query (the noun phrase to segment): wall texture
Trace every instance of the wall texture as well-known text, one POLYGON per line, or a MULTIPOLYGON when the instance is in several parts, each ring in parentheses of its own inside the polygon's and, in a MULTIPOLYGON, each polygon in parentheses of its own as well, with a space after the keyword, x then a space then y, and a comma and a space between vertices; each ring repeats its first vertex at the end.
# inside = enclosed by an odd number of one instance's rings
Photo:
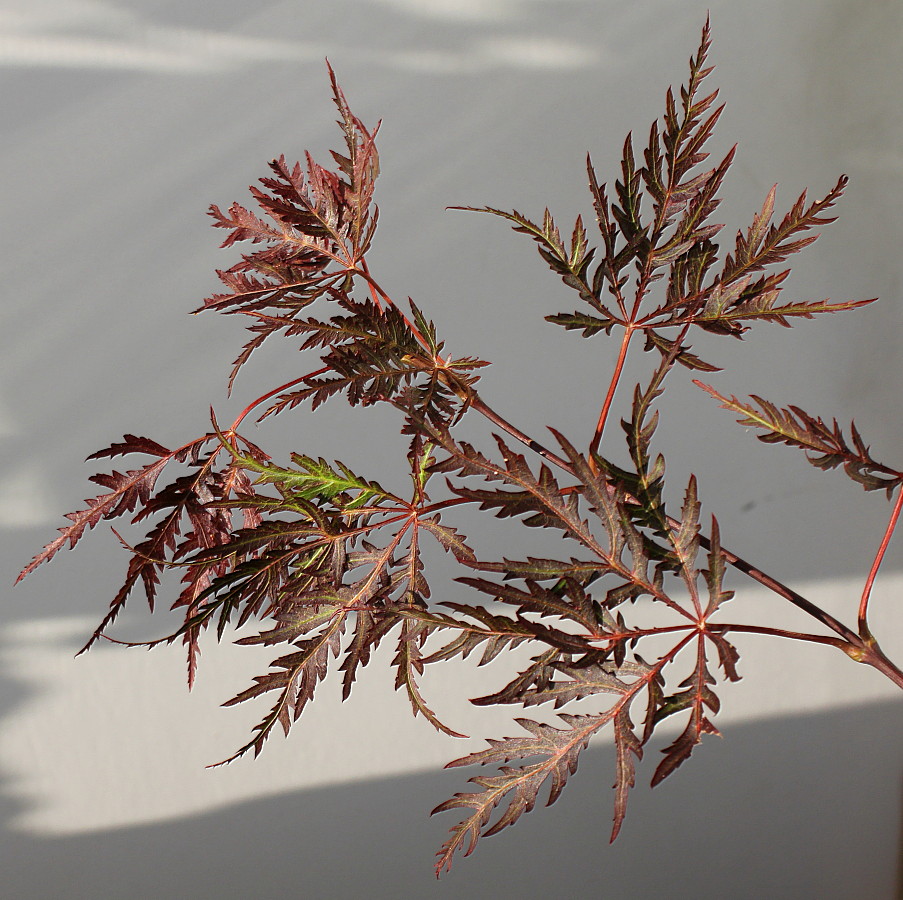
MULTIPOLYGON (((754 393, 859 425, 878 458, 901 461, 900 247, 903 176, 903 11, 892 0, 761 0, 756 4, 714 0, 298 0, 188 4, 153 0, 0 0, 2 302, 0 306, 0 552, 7 583, 90 491, 83 457, 128 431, 179 443, 204 428, 211 401, 222 418, 297 373, 294 353, 275 347, 253 364, 226 399, 224 377, 244 338, 235 320, 185 316, 216 288, 213 268, 230 264, 204 214, 208 204, 239 200, 275 154, 324 156, 337 139, 323 58, 329 56, 356 112, 368 123, 382 117, 381 231, 372 263, 391 293, 416 299, 456 353, 489 358, 484 394, 525 431, 538 434, 549 424, 577 436, 589 429, 618 348, 549 327, 542 316, 574 306, 525 240, 491 219, 446 210, 447 205, 485 204, 539 215, 547 204, 565 220, 588 208, 582 167, 588 149, 602 177, 614 179, 624 133, 646 134, 669 84, 682 81, 708 7, 714 26, 714 80, 727 104, 714 152, 741 144, 718 221, 745 226, 775 181, 785 210, 805 186, 819 196, 845 171, 852 180, 835 222, 796 266, 789 290, 802 299, 882 297, 882 302, 846 317, 760 331, 743 342, 700 343, 726 370, 712 379, 723 393, 754 393)), ((819 647, 789 657, 787 647, 754 639, 742 645, 744 682, 724 691, 726 740, 708 742, 672 783, 637 796, 623 840, 607 847, 611 758, 603 740, 554 809, 529 816, 514 831, 486 842, 437 889, 430 877, 430 855, 450 823, 424 815, 465 780, 435 769, 463 749, 410 717, 381 656, 344 707, 330 684, 288 741, 274 740, 259 760, 205 771, 244 740, 256 710, 218 710, 257 671, 244 648, 208 648, 194 694, 185 693, 180 653, 104 647, 72 660, 117 587, 124 560, 114 538, 100 527, 79 550, 5 592, 0 618, 0 855, 15 897, 260 897, 597 896, 799 897, 894 896, 899 842, 902 704, 880 678, 819 647), (653 872, 642 863, 648 846, 663 848, 676 868, 653 872)), ((660 430, 675 485, 695 470, 705 510, 717 512, 729 545, 849 620, 888 513, 882 498, 809 467, 790 450, 761 445, 686 382, 660 430)), ((267 445, 340 459, 388 480, 400 441, 394 423, 337 405, 260 429, 267 445)), ((499 736, 516 727, 465 702, 505 677, 464 665, 427 684, 438 707, 471 735, 499 736)), ((876 594, 876 623, 887 649, 901 656, 900 555, 893 547, 876 594)), ((491 522, 473 533, 489 558, 510 549, 513 532, 491 522)), ((119 633, 134 639, 161 633, 135 606, 119 633)), ((737 581, 738 605, 752 616, 771 600, 737 581)))

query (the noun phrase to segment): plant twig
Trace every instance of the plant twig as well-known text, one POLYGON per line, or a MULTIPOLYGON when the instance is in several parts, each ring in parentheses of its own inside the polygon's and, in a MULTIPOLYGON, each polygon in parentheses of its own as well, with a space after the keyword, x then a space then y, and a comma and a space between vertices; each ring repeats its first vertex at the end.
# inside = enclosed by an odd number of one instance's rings
POLYGON ((867 623, 868 607, 873 586, 884 557, 903 509, 903 488, 898 488, 898 496, 887 527, 871 568, 867 577, 861 598, 858 615, 859 634, 866 640, 873 640, 870 630, 867 623))

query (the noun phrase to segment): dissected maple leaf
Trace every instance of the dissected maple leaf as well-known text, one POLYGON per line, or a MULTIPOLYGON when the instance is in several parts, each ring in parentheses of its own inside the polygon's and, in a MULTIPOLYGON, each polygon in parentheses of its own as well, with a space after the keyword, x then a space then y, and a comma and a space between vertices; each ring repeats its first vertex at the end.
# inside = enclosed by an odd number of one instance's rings
POLYGON ((819 417, 812 416, 796 406, 780 408, 756 395, 751 396, 759 408, 741 401, 734 396, 727 398, 708 385, 695 381, 697 385, 719 401, 722 407, 741 414, 740 424, 760 428, 765 432, 756 436, 765 443, 784 443, 806 451, 806 459, 813 465, 824 470, 841 467, 850 478, 862 485, 865 490, 886 490, 888 498, 903 481, 903 473, 882 464, 873 459, 854 423, 850 425, 853 447, 849 446, 836 419, 830 426, 819 417))

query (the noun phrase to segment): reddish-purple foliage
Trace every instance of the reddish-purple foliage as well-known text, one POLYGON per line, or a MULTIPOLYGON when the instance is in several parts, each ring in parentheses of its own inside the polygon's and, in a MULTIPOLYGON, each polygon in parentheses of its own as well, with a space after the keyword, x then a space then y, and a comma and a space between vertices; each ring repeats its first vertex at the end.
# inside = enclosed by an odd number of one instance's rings
POLYGON ((353 115, 330 69, 345 147, 328 170, 307 157, 306 168, 278 158, 252 194, 261 215, 238 204, 210 210, 216 226, 228 231, 223 247, 247 241, 251 249, 220 275, 225 290, 207 299, 202 309, 248 317, 251 337, 235 362, 231 378, 268 337, 281 333, 320 357, 316 368, 254 400, 226 430, 212 420, 212 430, 174 450, 133 434, 91 457, 150 456, 136 469, 92 476, 103 489, 23 571, 20 579, 104 520, 151 521, 143 541, 125 545, 131 556, 123 585, 85 649, 103 635, 139 584, 152 611, 162 572, 179 570, 183 586, 173 605, 185 614, 181 628, 156 643, 183 640, 193 681, 202 632, 259 622, 260 631, 237 642, 279 648, 269 670, 225 705, 269 695, 272 706, 231 759, 260 750, 277 725, 287 733, 334 666, 342 673, 344 698, 380 641, 394 641, 395 688, 406 692, 414 711, 442 732, 460 737, 429 708, 418 683, 426 666, 477 653, 483 666, 514 646, 534 649, 530 663, 506 685, 473 703, 567 706, 595 696, 596 712, 559 712, 560 727, 517 717, 525 735, 489 740, 489 748, 453 761, 450 766, 499 765, 497 774, 471 777, 473 788, 436 807, 465 814, 438 855, 437 873, 450 866, 455 851, 471 852, 480 836, 495 834, 532 809, 544 784, 549 804, 557 799, 593 734, 610 725, 617 750, 613 839, 621 827, 638 762, 661 721, 678 715, 686 725, 653 770, 653 786, 674 772, 707 734, 716 734, 717 682, 739 680, 733 633, 772 635, 834 646, 903 686, 903 673, 884 656, 868 627, 869 592, 901 510, 903 472, 876 462, 853 424, 849 444, 841 428, 792 406, 784 410, 754 395, 750 404, 698 384, 761 433, 759 439, 798 447, 820 469, 841 468, 865 488, 898 495, 887 531, 867 579, 855 630, 724 548, 714 516, 704 534, 695 477, 688 481, 680 510, 665 510, 663 455, 651 449, 666 378, 677 364, 709 374, 717 369, 691 352, 686 340, 694 328, 738 339, 759 321, 787 325, 871 302, 784 302, 785 260, 811 243, 846 184, 845 177, 821 200, 807 204, 804 193, 780 221, 774 221, 775 189, 729 253, 715 241, 723 226, 710 222, 735 151, 708 169, 705 147, 721 114, 716 92, 703 93, 710 37, 707 23, 685 87, 667 92, 664 118, 654 123, 639 161, 628 135, 612 197, 588 161, 589 189, 601 242, 594 246, 580 217, 566 242, 548 209, 537 223, 516 212, 485 208, 534 240, 544 261, 585 306, 546 318, 585 337, 621 330, 620 352, 592 434, 584 449, 554 431, 557 448, 544 447, 489 407, 478 392, 480 359, 446 355, 432 322, 410 301, 406 310, 393 301, 370 273, 366 258, 379 220, 372 196, 379 168, 374 134, 353 115), (264 418, 309 402, 312 409, 340 394, 353 405, 386 404, 402 416, 412 488, 401 497, 339 462, 295 454, 282 466, 238 431, 254 409, 264 418), (450 520, 462 504, 560 534, 562 558, 485 561, 450 520), (730 566, 750 576, 814 618, 829 635, 731 623, 721 612, 734 593, 722 584, 730 566), (628 352, 639 336, 653 363, 648 383, 636 387, 626 431, 629 466, 618 466, 600 453, 601 438, 628 352), (457 579, 474 590, 473 604, 432 600, 422 556, 422 541, 436 541, 469 573, 457 579), (494 448, 478 449, 454 435, 464 415, 485 416, 501 433, 494 448), (662 613, 654 627, 630 625, 634 602, 641 597, 662 613))

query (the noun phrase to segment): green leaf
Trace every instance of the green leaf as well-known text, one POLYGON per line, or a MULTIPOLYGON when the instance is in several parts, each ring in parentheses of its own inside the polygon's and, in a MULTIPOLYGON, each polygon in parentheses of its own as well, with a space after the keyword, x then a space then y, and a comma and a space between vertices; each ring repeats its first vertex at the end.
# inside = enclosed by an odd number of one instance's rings
POLYGON ((237 464, 257 474, 256 484, 275 484, 285 493, 307 500, 321 499, 332 500, 347 492, 356 492, 354 497, 340 504, 342 509, 350 511, 367 505, 375 499, 378 503, 387 500, 402 505, 403 501, 376 482, 365 479, 357 475, 341 461, 331 464, 321 457, 317 459, 296 453, 291 453, 291 459, 298 468, 292 469, 281 467, 269 462, 262 462, 236 452, 232 454, 237 464))

